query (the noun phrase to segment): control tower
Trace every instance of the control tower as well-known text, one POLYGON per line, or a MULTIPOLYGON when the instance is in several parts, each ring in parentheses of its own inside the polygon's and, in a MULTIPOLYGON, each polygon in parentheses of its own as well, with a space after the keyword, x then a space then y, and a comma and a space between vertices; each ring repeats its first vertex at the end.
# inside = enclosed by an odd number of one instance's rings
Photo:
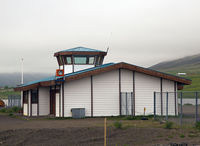
POLYGON ((81 47, 77 47, 75 48, 67 49, 62 51, 56 52, 54 55, 57 59, 59 67, 60 68, 64 69, 64 74, 71 73, 81 70, 97 66, 102 65, 103 63, 104 58, 107 54, 108 53, 100 50, 98 50, 89 48, 81 47))

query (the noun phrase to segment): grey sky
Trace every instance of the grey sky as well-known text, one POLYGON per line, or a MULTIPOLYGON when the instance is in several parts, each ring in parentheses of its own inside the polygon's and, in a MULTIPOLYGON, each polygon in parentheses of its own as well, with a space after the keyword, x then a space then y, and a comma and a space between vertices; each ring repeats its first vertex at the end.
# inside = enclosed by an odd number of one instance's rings
POLYGON ((105 50, 109 44, 110 48, 109 52, 104 62, 120 62, 122 61, 146 67, 150 66, 161 61, 180 57, 197 53, 200 53, 200 0, 109 0, 22 0, 0 0, 0 72, 20 72, 20 58, 24 57, 24 72, 49 72, 53 73, 57 67, 56 59, 53 57, 53 53, 60 50, 79 46, 83 46, 91 48, 105 50))

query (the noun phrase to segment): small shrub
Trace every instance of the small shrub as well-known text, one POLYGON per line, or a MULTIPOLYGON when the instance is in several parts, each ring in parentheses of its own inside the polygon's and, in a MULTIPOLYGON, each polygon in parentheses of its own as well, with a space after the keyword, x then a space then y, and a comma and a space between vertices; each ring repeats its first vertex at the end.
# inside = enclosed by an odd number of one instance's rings
POLYGON ((7 108, 6 111, 6 113, 13 113, 13 112, 12 108, 7 108))
POLYGON ((180 134, 180 138, 184 138, 186 136, 184 134, 180 134))
POLYGON ((126 120, 136 120, 136 117, 132 116, 128 116, 127 118, 126 116, 126 120))
POLYGON ((9 113, 9 116, 13 116, 13 113, 9 113))
POLYGON ((122 129, 122 123, 118 121, 117 120, 114 124, 114 127, 118 129, 122 129))
POLYGON ((187 104, 184 104, 184 106, 191 106, 193 105, 189 103, 185 103, 187 104))
POLYGON ((12 107, 12 111, 16 113, 19 113, 21 109, 20 107, 12 107))
POLYGON ((173 138, 173 135, 169 135, 168 138, 173 138))
POLYGON ((197 123, 196 121, 195 128, 199 130, 200 130, 200 121, 198 121, 197 123))
POLYGON ((1 114, 2 113, 5 113, 6 111, 6 109, 4 108, 2 109, 0 109, 1 114))
POLYGON ((172 129, 173 123, 174 122, 169 122, 168 120, 165 124, 164 128, 167 129, 172 129))

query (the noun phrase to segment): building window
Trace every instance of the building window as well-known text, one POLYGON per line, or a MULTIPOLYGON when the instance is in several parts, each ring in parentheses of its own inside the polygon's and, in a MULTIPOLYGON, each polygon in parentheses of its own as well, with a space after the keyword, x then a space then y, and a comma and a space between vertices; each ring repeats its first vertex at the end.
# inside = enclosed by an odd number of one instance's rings
POLYGON ((89 57, 89 64, 94 64, 94 57, 89 57))
POLYGON ((23 91, 23 103, 27 104, 28 102, 28 91, 23 91))
POLYGON ((85 57, 74 57, 74 64, 86 64, 87 60, 87 58, 85 57))
POLYGON ((34 103, 32 104, 37 103, 38 103, 38 90, 36 89, 32 90, 31 91, 31 103, 34 103))
POLYGON ((67 56, 69 57, 66 57, 67 64, 72 64, 72 61, 71 57, 67 56))

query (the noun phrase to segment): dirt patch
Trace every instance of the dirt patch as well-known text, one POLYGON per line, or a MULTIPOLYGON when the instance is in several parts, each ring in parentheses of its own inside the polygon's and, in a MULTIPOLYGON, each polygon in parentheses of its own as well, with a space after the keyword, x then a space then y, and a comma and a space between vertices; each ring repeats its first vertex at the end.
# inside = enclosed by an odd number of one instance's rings
MULTIPOLYGON (((25 145, 36 146, 55 146, 59 145, 72 146, 76 145, 87 146, 102 146, 104 141, 103 136, 103 118, 94 118, 78 120, 47 120, 45 119, 25 120, 14 118, 7 116, 0 116, 0 145, 17 146, 25 145)), ((122 129, 117 129, 111 126, 114 120, 108 120, 107 138, 107 142, 109 146, 113 146, 130 145, 128 146, 137 145, 153 145, 158 144, 181 143, 196 144, 200 144, 200 133, 190 129, 185 130, 181 129, 173 129, 169 130, 157 127, 153 128, 149 128, 151 123, 150 121, 129 121, 126 120, 122 121, 123 125, 127 125, 122 129), (147 122, 148 127, 145 127, 145 122, 147 122), (143 126, 139 126, 141 122, 143 126)))

